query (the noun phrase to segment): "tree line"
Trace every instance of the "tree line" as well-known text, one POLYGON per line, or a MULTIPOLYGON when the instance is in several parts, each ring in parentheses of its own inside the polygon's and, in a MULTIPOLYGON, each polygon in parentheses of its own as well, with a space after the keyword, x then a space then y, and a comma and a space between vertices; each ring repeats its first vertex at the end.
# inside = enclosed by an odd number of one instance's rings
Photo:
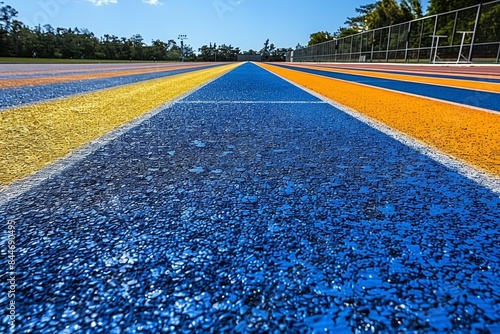
MULTIPOLYGON (((137 34, 129 38, 106 34, 102 37, 98 37, 87 29, 83 28, 55 28, 48 24, 31 28, 15 18, 19 12, 12 7, 1 2, 0 4, 0 56, 9 57, 27 57, 81 59, 85 58, 94 59, 137 60, 179 60, 181 56, 181 49, 177 44, 175 40, 171 39, 166 42, 159 40, 154 40, 150 45, 146 45, 141 35, 137 34)), ((191 46, 184 46, 184 51, 187 59, 195 57, 191 46)))
MULTIPOLYGON (((359 33, 363 31, 376 29, 409 21, 420 18, 424 16, 421 0, 380 0, 373 3, 361 6, 355 9, 358 15, 353 17, 348 17, 343 26, 334 33, 323 31, 312 33, 309 40, 308 45, 313 45, 331 40, 348 36, 359 33)), ((427 15, 432 15, 451 11, 488 2, 483 0, 430 0, 427 15)))
POLYGON ((88 29, 82 28, 55 28, 48 24, 43 26, 30 27, 16 19, 18 11, 0 0, 0 56, 7 57, 35 57, 46 58, 130 60, 180 61, 183 51, 186 61, 236 61, 239 54, 260 54, 266 61, 284 61, 286 57, 286 52, 292 48, 278 48, 267 40, 261 50, 257 51, 252 50, 244 51, 231 45, 211 43, 200 47, 197 55, 193 48, 189 45, 180 46, 174 38, 167 41, 154 40, 148 45, 139 33, 129 38, 106 34, 102 37, 98 37, 88 29))
POLYGON ((197 59, 201 61, 236 61, 238 55, 242 54, 245 55, 261 55, 263 60, 268 61, 286 61, 286 52, 293 50, 292 48, 277 48, 268 38, 264 43, 263 47, 259 51, 251 49, 247 51, 241 51, 239 47, 234 47, 230 45, 218 45, 215 43, 209 43, 209 45, 204 45, 198 49, 199 53, 197 59))

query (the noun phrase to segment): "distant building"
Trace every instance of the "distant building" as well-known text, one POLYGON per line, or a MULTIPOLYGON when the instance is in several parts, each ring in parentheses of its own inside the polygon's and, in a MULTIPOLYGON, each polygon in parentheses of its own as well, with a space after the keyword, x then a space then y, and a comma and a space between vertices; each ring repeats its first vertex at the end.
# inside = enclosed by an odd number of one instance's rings
POLYGON ((262 56, 260 55, 249 55, 241 54, 243 55, 238 55, 237 58, 238 61, 253 61, 258 62, 262 61, 262 56))

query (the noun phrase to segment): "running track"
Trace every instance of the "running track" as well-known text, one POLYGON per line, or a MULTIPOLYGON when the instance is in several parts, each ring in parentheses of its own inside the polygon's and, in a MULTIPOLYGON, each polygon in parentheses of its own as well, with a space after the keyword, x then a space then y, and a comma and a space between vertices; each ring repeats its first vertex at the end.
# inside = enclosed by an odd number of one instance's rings
MULTIPOLYGON (((244 64, 184 97, 102 145, 94 145, 91 153, 77 158, 67 168, 0 205, 1 223, 15 222, 17 254, 16 259, 16 332, 61 333, 253 332, 380 333, 499 333, 500 327, 500 199, 494 188, 495 172, 485 186, 464 176, 463 170, 447 167, 434 154, 422 154, 422 147, 401 139, 399 132, 392 133, 351 110, 275 76, 267 70, 278 72, 279 67, 244 64)), ((6 259, 7 233, 2 234, 2 258, 6 259)), ((3 316, 0 331, 8 331, 8 316, 3 316)), ((7 293, 0 295, 0 303, 6 306, 9 300, 7 293)), ((284 70, 279 74, 302 79, 284 70)), ((5 281, 9 272, 1 271, 5 281)))

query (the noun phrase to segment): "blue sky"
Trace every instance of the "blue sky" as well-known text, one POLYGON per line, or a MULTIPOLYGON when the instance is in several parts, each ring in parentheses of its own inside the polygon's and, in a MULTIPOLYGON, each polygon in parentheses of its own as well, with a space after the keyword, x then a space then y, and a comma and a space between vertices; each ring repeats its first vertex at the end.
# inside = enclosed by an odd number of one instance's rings
POLYGON ((310 34, 317 31, 325 31, 334 32, 342 26, 347 17, 356 15, 355 9, 361 5, 375 2, 375 0, 321 0, 307 1, 263 0, 37 0, 3 0, 7 5, 11 5, 19 11, 18 19, 32 27, 38 24, 50 24, 54 27, 72 27, 87 28, 99 37, 108 34, 127 38, 139 33, 149 45, 154 38, 162 40, 175 39, 181 34, 187 35, 188 39, 185 43, 191 45, 195 51, 202 45, 212 43, 233 45, 244 50, 252 49, 260 50, 267 38, 278 47, 294 47, 299 43, 303 45, 307 43, 310 34))

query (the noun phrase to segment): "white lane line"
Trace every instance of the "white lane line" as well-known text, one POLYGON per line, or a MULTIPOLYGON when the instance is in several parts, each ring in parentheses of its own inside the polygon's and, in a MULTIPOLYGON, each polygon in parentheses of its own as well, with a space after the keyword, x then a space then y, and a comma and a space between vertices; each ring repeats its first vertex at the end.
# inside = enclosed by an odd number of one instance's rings
POLYGON ((323 104, 328 103, 322 100, 318 101, 260 101, 244 100, 240 101, 236 100, 231 100, 225 101, 227 100, 215 101, 203 101, 199 100, 195 101, 191 101, 187 100, 188 101, 179 101, 175 104, 323 104))
MULTIPOLYGON (((379 77, 374 74, 355 74, 343 72, 341 71, 326 71, 324 72, 337 73, 358 76, 368 78, 368 80, 352 81, 347 80, 347 82, 364 84, 362 82, 376 82, 375 80, 397 81, 428 85, 442 87, 446 87, 442 84, 435 83, 418 81, 419 80, 403 79, 389 78, 379 77)), ((447 88, 452 88, 466 90, 472 92, 479 92, 495 94, 500 94, 499 92, 491 90, 485 87, 491 84, 495 85, 499 82, 474 81, 484 88, 469 88, 457 86, 451 86, 447 88)), ((446 79, 456 81, 463 81, 469 83, 471 82, 471 80, 450 78, 443 78, 446 79)), ((318 69, 313 67, 299 66, 295 68, 310 69, 321 71, 323 69, 318 69)), ((310 74, 320 75, 328 77, 333 78, 326 75, 311 73, 310 74)), ((402 92, 386 88, 381 88, 397 92, 402 92)), ((380 88, 375 85, 368 85, 373 87, 380 88)), ((345 81, 344 79, 332 78, 335 79, 345 81)), ((426 96, 420 95, 415 96, 425 97, 426 96)), ((290 68, 294 68, 291 65, 290 68)), ((489 110, 488 108, 483 110, 489 110)), ((477 107, 479 109, 483 108, 477 107)))
POLYGON ((462 161, 457 160, 449 156, 435 148, 425 143, 407 135, 390 127, 355 110, 343 105, 320 94, 311 90, 268 70, 269 72, 320 99, 334 107, 342 111, 373 128, 416 150, 420 153, 432 159, 450 169, 466 177, 484 187, 500 195, 500 177, 477 167, 462 161))
MULTIPOLYGON (((145 80, 135 82, 131 82, 117 85, 83 92, 73 93, 66 95, 59 96, 35 101, 28 102, 24 102, 16 105, 11 105, 0 107, 0 112, 5 112, 10 110, 15 109, 34 106, 43 103, 47 103, 55 101, 62 100, 69 98, 77 97, 99 92, 103 92, 117 88, 135 85, 139 83, 143 83, 147 81, 160 79, 164 79, 171 76, 182 74, 187 74, 196 71, 197 67, 190 67, 185 69, 186 71, 180 73, 162 76, 161 77, 145 80)), ((21 89, 33 87, 43 87, 44 85, 40 86, 38 85, 36 86, 27 86, 19 87, 7 88, 7 90, 12 89, 21 89)), ((168 71, 162 71, 160 72, 154 72, 153 74, 168 72, 168 71)), ((82 82, 82 80, 78 81, 72 82, 69 83, 82 82)), ((175 68, 169 71, 178 71, 175 68)), ((218 66, 213 66, 207 68, 215 68, 218 66)), ((100 78, 103 79, 111 79, 109 78, 100 78)), ((184 69, 178 69, 181 71, 184 69)), ((98 77, 96 80, 100 80, 98 77)), ((198 70, 203 70, 203 68, 198 70)))
MULTIPOLYGON (((500 112, 500 110, 489 109, 475 106, 463 103, 455 102, 442 99, 425 96, 393 89, 378 86, 365 83, 366 82, 375 82, 373 81, 351 81, 343 79, 335 78, 320 74, 306 72, 299 69, 285 68, 308 74, 340 81, 347 83, 360 85, 365 87, 378 89, 386 91, 393 93, 397 93, 414 97, 420 98, 437 102, 444 103, 461 107, 480 111, 494 114, 498 115, 500 112)), ((450 88, 456 88, 468 90, 470 91, 470 95, 468 95, 468 99, 472 101, 475 100, 479 101, 485 99, 481 96, 476 93, 480 92, 500 95, 498 92, 486 91, 470 89, 455 87, 450 88)), ((444 87, 441 85, 435 85, 437 86, 444 87)), ((400 80, 401 82, 405 82, 404 80, 400 80)), ((415 82, 421 84, 421 82, 415 82)))
POLYGON ((230 72, 230 70, 213 79, 185 93, 179 97, 164 104, 156 108, 102 136, 86 144, 80 148, 70 153, 66 156, 22 179, 15 181, 9 185, 0 190, 0 206, 3 206, 10 201, 40 185, 48 179, 59 176, 65 170, 75 165, 102 147, 134 128, 166 109, 172 106, 179 101, 186 98, 186 97, 230 72))

